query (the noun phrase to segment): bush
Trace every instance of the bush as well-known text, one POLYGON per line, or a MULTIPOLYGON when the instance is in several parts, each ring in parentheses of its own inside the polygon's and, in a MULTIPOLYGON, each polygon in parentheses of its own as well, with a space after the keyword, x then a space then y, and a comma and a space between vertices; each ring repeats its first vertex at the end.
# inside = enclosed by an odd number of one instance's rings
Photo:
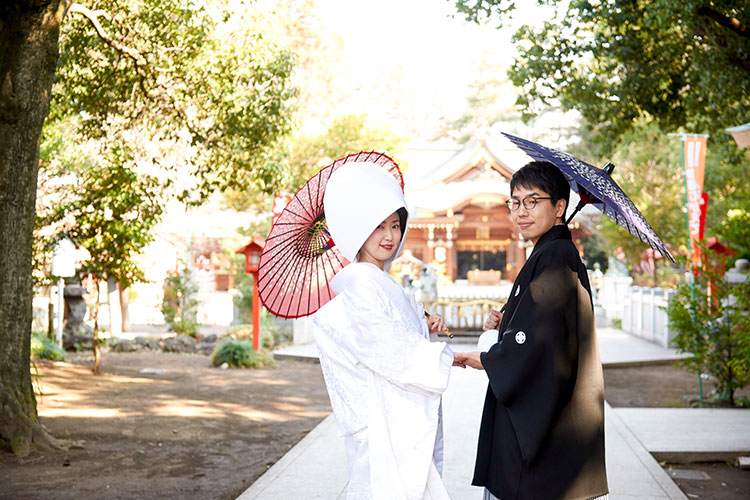
POLYGON ((198 288, 192 279, 190 269, 186 267, 181 271, 168 274, 163 289, 164 295, 162 307, 162 312, 169 329, 178 334, 184 334, 195 336, 197 329, 196 310, 198 302, 193 296, 198 292, 198 288))
POLYGON ((31 359, 47 359, 55 361, 66 361, 67 357, 65 351, 43 334, 38 332, 33 332, 31 335, 31 359))
MULTIPOLYGON (((241 324, 228 327, 225 334, 235 339, 252 342, 253 334, 253 327, 249 324, 241 324)), ((267 322, 262 328, 262 348, 268 350, 273 350, 278 345, 277 330, 270 322, 267 322)))
POLYGON ((734 392, 750 384, 750 286, 750 279, 743 284, 729 285, 723 277, 726 266, 726 258, 707 249, 705 245, 701 245, 704 258, 703 267, 697 274, 693 285, 687 284, 681 286, 668 305, 667 311, 671 328, 678 333, 673 341, 680 351, 692 353, 693 356, 682 361, 688 370, 699 374, 707 373, 714 377, 718 394, 717 400, 726 402, 729 406, 736 406, 734 392))
POLYGON ((215 349, 212 354, 212 364, 218 367, 225 363, 233 367, 239 367, 258 368, 276 365, 271 353, 263 350, 259 352, 254 350, 251 342, 228 338, 221 342, 215 349))

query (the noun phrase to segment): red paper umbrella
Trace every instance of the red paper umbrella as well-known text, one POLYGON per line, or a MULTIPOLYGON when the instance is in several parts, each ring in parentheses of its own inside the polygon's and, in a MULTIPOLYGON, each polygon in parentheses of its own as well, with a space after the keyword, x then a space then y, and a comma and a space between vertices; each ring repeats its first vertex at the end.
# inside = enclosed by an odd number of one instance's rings
POLYGON ((335 295, 329 287, 329 280, 348 263, 332 241, 326 225, 323 202, 326 183, 336 169, 345 163, 364 162, 380 165, 394 176, 403 190, 403 177, 396 163, 384 153, 360 152, 338 160, 323 168, 304 185, 292 198, 276 221, 266 240, 258 271, 258 292, 263 305, 274 315, 286 318, 296 318, 314 313, 335 295))

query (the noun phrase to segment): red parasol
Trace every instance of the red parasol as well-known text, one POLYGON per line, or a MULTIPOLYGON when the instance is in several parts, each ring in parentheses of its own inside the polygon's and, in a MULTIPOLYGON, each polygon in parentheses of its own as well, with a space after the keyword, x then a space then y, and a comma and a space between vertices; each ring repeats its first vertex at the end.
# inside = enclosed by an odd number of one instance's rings
POLYGON ((258 271, 258 289, 261 302, 274 315, 286 318, 296 318, 314 313, 334 296, 328 284, 330 279, 349 262, 335 246, 327 230, 323 205, 323 199, 326 183, 334 171, 342 165, 353 162, 365 162, 380 165, 395 177, 403 190, 403 177, 396 163, 384 153, 360 152, 338 160, 323 168, 304 185, 292 198, 274 224, 266 240, 258 271))

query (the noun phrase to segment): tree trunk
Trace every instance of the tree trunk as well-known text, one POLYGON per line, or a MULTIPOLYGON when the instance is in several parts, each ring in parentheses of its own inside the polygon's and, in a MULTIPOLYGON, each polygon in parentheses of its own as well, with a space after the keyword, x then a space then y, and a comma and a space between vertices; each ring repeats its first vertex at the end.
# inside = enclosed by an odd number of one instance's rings
POLYGON ((96 289, 96 300, 95 305, 92 309, 92 313, 94 320, 93 334, 92 347, 93 345, 94 363, 92 370, 92 374, 98 374, 101 361, 101 353, 99 347, 99 339, 98 335, 99 329, 98 318, 100 307, 100 300, 101 282, 99 278, 95 276, 94 281, 96 289))
POLYGON ((119 296, 122 323, 121 324, 121 332, 129 332, 131 328, 129 316, 129 309, 128 288, 119 283, 117 285, 119 296))
POLYGON ((0 445, 20 456, 28 455, 33 445, 49 447, 55 442, 39 424, 30 371, 30 334, 32 318, 32 248, 40 141, 43 124, 49 110, 52 84, 58 58, 58 42, 60 25, 63 15, 62 0, 11 0, 0 4, 0 445))

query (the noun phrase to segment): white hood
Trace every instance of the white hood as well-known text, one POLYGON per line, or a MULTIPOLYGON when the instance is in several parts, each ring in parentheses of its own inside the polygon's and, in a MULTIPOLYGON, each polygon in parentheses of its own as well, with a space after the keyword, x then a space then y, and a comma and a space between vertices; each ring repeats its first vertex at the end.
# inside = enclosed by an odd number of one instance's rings
MULTIPOLYGON (((334 242, 345 258, 351 262, 357 261, 357 255, 363 244, 380 223, 399 208, 407 209, 405 198, 399 184, 393 176, 382 167, 374 163, 366 162, 352 162, 341 165, 331 176, 326 184, 324 196, 324 210, 328 229, 334 242)), ((391 259, 386 262, 385 269, 389 268, 392 260, 399 255, 405 242, 408 223, 407 215, 406 227, 402 228, 402 238, 391 259)))

